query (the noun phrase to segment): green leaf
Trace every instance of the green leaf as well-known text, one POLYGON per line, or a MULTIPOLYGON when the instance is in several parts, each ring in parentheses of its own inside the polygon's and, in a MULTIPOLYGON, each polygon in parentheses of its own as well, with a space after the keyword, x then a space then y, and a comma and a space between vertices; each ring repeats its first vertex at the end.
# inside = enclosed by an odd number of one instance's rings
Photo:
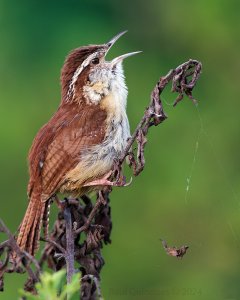
POLYGON ((21 296, 25 296, 27 300, 66 300, 66 296, 68 300, 74 300, 73 297, 76 296, 79 300, 80 282, 80 273, 73 274, 72 280, 70 284, 65 284, 66 280, 66 270, 61 270, 52 274, 45 271, 40 277, 40 281, 35 286, 37 291, 37 295, 32 295, 32 294, 21 289, 19 292, 21 296))
POLYGON ((80 273, 77 273, 73 275, 71 283, 67 285, 65 285, 61 294, 61 300, 64 300, 67 295, 69 300, 70 299, 79 292, 80 288, 80 273))

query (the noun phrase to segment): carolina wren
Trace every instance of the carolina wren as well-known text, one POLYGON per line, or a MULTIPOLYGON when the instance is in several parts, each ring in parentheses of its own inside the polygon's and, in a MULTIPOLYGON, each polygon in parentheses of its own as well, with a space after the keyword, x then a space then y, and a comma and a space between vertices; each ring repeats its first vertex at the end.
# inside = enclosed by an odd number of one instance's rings
POLYGON ((67 56, 61 72, 61 85, 62 89, 60 106, 50 120, 38 132, 31 147, 28 158, 30 178, 28 188, 29 204, 19 230, 17 241, 20 248, 34 255, 38 248, 42 221, 48 206, 48 200, 58 192, 81 196, 94 189, 99 189, 101 185, 114 185, 108 178, 114 162, 121 154, 125 147, 127 140, 130 135, 129 124, 126 112, 127 92, 122 65, 124 59, 140 52, 128 53, 115 58, 111 61, 106 61, 105 57, 111 47, 125 32, 121 32, 107 43, 100 45, 91 45, 78 48, 74 50, 67 56))

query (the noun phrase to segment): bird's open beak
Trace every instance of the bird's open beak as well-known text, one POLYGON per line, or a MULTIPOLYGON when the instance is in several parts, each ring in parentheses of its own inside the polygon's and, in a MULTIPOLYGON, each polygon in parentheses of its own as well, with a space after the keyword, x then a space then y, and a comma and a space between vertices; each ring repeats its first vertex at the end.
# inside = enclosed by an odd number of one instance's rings
POLYGON ((117 64, 126 58, 142 52, 143 51, 135 51, 137 52, 132 52, 121 55, 115 58, 111 61, 111 65, 113 66, 117 64))
MULTIPOLYGON (((115 58, 111 61, 111 65, 113 66, 120 62, 126 58, 142 52, 143 51, 135 51, 137 52, 133 52, 121 55, 115 58)), ((115 43, 119 38, 127 32, 127 30, 122 32, 121 32, 115 36, 107 43, 106 42, 107 50, 105 54, 106 57, 106 55, 110 49, 115 43)))
POLYGON ((110 49, 119 38, 127 32, 127 30, 122 32, 121 32, 115 36, 108 42, 107 41, 106 45, 108 49, 109 52, 110 49))

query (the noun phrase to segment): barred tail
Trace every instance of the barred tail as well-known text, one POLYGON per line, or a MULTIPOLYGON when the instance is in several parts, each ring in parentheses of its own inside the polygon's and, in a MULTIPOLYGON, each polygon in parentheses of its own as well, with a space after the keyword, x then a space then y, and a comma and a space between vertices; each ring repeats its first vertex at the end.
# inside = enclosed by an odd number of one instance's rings
POLYGON ((39 247, 39 243, 40 235, 44 213, 49 202, 42 202, 40 193, 32 193, 25 215, 21 224, 19 228, 19 233, 17 239, 17 243, 19 247, 23 250, 27 251, 29 254, 34 255, 39 247))

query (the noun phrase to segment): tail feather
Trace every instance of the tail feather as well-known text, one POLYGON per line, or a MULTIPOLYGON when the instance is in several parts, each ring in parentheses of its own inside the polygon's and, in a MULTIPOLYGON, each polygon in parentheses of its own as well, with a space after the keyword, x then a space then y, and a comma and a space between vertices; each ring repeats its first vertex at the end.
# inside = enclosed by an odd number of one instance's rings
POLYGON ((39 247, 39 241, 43 214, 44 206, 43 206, 41 201, 38 201, 38 206, 34 215, 35 216, 34 221, 34 222, 31 228, 30 237, 28 241, 28 246, 26 249, 30 254, 34 255, 34 254, 37 250, 39 247))
POLYGON ((42 223, 42 221, 45 209, 46 203, 41 201, 41 195, 34 192, 31 196, 29 204, 26 212, 22 222, 19 229, 19 233, 17 239, 17 243, 19 247, 23 250, 27 251, 29 254, 34 255, 37 250, 39 247, 39 241, 42 223))

